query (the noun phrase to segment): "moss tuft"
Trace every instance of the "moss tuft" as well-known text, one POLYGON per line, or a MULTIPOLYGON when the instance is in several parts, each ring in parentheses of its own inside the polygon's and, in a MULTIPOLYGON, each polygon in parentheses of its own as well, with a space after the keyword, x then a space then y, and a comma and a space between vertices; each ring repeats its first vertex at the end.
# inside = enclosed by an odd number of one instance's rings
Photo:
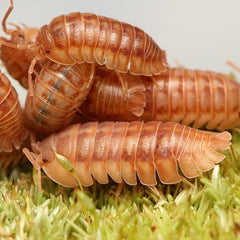
POLYGON ((117 239, 187 239, 240 239, 240 233, 240 133, 233 130, 232 150, 225 152, 227 158, 209 173, 205 174, 192 182, 195 187, 182 183, 172 186, 168 186, 160 184, 154 188, 150 188, 139 185, 133 187, 124 185, 120 196, 116 199, 117 185, 112 182, 107 185, 101 185, 97 183, 88 188, 80 189, 70 189, 59 186, 43 175, 43 191, 39 192, 32 173, 31 166, 26 162, 20 166, 14 167, 9 171, 0 170, 0 238, 25 239, 104 239, 108 240, 117 239))

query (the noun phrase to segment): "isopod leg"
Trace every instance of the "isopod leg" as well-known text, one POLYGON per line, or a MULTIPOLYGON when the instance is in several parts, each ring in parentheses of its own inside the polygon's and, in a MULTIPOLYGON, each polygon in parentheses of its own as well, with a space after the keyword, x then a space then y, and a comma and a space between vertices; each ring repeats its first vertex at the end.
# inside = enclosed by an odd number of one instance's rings
POLYGON ((39 163, 39 160, 40 162, 42 158, 41 154, 36 157, 36 155, 28 150, 27 148, 23 148, 23 152, 32 164, 35 169, 37 170, 38 176, 38 181, 39 191, 43 190, 42 189, 41 178, 41 167, 39 163))
POLYGON ((239 67, 236 65, 231 61, 227 61, 227 65, 228 65, 234 69, 239 73, 240 73, 240 67, 239 67))
POLYGON ((28 82, 29 90, 29 94, 32 98, 34 95, 33 89, 33 85, 32 74, 33 74, 35 65, 36 65, 37 61, 44 59, 44 56, 40 55, 38 55, 34 57, 29 67, 28 72, 28 82))
POLYGON ((125 182, 123 180, 120 184, 119 182, 115 195, 115 200, 116 202, 122 190, 123 186, 125 182))

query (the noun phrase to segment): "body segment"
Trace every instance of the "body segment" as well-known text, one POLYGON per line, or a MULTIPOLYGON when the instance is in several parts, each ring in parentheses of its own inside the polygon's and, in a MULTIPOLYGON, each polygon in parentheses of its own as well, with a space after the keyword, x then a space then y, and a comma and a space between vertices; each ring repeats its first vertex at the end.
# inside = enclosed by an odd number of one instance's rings
POLYGON ((90 122, 82 125, 78 124, 72 125, 59 133, 53 134, 42 141, 32 145, 34 153, 28 152, 30 151, 24 148, 24 152, 32 163, 36 166, 42 167, 48 176, 58 183, 70 187, 76 187, 77 183, 72 174, 61 166, 57 158, 61 156, 69 160, 73 166, 75 172, 82 185, 88 186, 93 184, 92 176, 99 182, 103 184, 108 183, 108 175, 117 183, 124 181, 131 185, 137 185, 137 176, 142 184, 150 186, 157 184, 156 172, 162 183, 173 184, 181 181, 182 178, 178 171, 178 166, 186 177, 191 178, 198 176, 198 173, 207 171, 213 168, 216 163, 218 163, 224 159, 224 155, 215 151, 229 149, 231 136, 228 132, 218 133, 202 131, 181 125, 177 123, 170 123, 150 122, 146 123, 135 121, 133 122, 104 122, 100 123, 94 122, 90 122))

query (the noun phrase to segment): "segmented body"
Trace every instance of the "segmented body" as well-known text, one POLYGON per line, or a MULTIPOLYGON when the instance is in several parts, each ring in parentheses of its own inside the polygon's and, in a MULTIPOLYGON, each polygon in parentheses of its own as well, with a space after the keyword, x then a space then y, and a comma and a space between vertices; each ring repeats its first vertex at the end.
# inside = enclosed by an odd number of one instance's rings
POLYGON ((163 75, 151 77, 133 76, 125 74, 119 74, 100 69, 98 75, 95 77, 94 84, 85 102, 81 108, 81 111, 84 116, 91 119, 106 120, 142 120, 146 121, 155 120, 166 122, 169 121, 180 122, 186 125, 191 125, 196 128, 200 128, 224 130, 239 125, 240 121, 239 111, 240 107, 240 84, 234 81, 226 75, 209 71, 191 70, 180 68, 171 68, 163 75), (125 85, 127 90, 125 95, 122 85, 125 85))
POLYGON ((23 123, 23 119, 22 110, 18 99, 18 95, 8 79, 4 74, 0 73, 0 151, 9 152, 13 151, 13 145, 17 149, 19 149, 24 139, 27 138, 28 132, 25 128, 23 123))
POLYGON ((153 86, 152 82, 148 81, 145 77, 128 74, 122 74, 115 71, 112 71, 102 67, 97 66, 94 78, 94 82, 92 87, 86 99, 80 108, 81 116, 87 120, 98 120, 103 121, 105 120, 124 121, 143 120, 142 115, 146 115, 146 105, 149 100, 148 96, 146 96, 146 87, 152 88, 153 86))
POLYGON ((95 65, 87 63, 80 64, 76 64, 72 66, 60 65, 51 61, 46 61, 41 63, 41 68, 40 72, 36 71, 34 85, 33 96, 27 95, 24 114, 28 127, 40 133, 51 133, 61 129, 71 123, 78 109, 87 95, 91 86, 94 73, 95 65))
MULTIPOLYGON (((19 81, 19 82, 24 88, 28 88, 28 69, 30 65, 33 58, 38 54, 39 50, 38 48, 24 49, 13 48, 3 45, 2 44, 0 53, 0 57, 9 74, 15 79, 19 81)), ((19 29, 12 32, 10 40, 5 39, 5 41, 9 43, 22 44, 27 44, 32 43, 34 42, 38 32, 38 28, 25 28, 23 29, 19 29)))
POLYGON ((36 40, 37 43, 40 47, 41 54, 55 62, 62 64, 71 64, 87 62, 92 63, 105 64, 107 68, 116 70, 120 72, 127 72, 129 68, 131 74, 144 75, 156 75, 166 71, 165 65, 167 64, 165 51, 161 50, 149 35, 140 29, 129 24, 125 23, 109 18, 89 13, 74 12, 67 15, 62 15, 55 18, 47 25, 44 25, 40 30, 36 40))
POLYGON ((26 148, 24 152, 33 164, 42 167, 48 176, 56 182, 65 186, 74 187, 78 186, 76 180, 71 173, 61 166, 56 157, 62 156, 68 159, 72 164, 75 172, 82 185, 88 186, 93 184, 92 176, 99 182, 103 184, 108 183, 108 174, 115 182, 120 183, 124 180, 128 184, 133 185, 137 184, 136 172, 141 183, 149 186, 157 184, 156 175, 156 171, 162 183, 173 184, 183 180, 178 172, 178 166, 186 177, 191 178, 198 176, 199 172, 204 172, 213 168, 216 162, 217 164, 224 159, 224 155, 215 151, 229 148, 231 138, 231 134, 227 132, 217 133, 197 130, 177 123, 170 123, 150 122, 146 123, 145 122, 104 122, 100 123, 94 122, 90 122, 82 125, 78 124, 71 125, 64 130, 56 134, 53 134, 44 140, 33 145, 34 153, 30 153, 26 148))
POLYGON ((6 26, 6 21, 11 12, 13 8, 13 4, 12 0, 10 0, 11 4, 2 21, 2 27, 4 32, 8 35, 11 35, 9 40, 5 38, 1 37, 0 56, 1 59, 8 72, 14 79, 18 80, 21 85, 25 88, 28 88, 28 69, 33 59, 39 52, 39 47, 32 48, 22 49, 17 48, 17 45, 26 45, 34 43, 39 30, 38 28, 33 28, 25 26, 22 28, 14 24, 15 29, 8 29, 6 26), (10 44, 16 45, 15 48, 7 46, 10 44))

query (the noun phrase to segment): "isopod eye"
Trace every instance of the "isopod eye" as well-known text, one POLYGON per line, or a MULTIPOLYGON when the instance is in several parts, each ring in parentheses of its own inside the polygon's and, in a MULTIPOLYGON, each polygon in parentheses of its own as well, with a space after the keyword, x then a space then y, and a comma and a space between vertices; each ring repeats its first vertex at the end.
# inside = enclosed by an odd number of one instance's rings
POLYGON ((18 36, 20 36, 18 37, 24 39, 25 38, 23 34, 19 34, 18 36))
POLYGON ((50 53, 50 50, 48 49, 44 52, 49 53, 50 53))
POLYGON ((44 159, 41 160, 45 163, 49 161, 50 160, 44 158, 44 159))

